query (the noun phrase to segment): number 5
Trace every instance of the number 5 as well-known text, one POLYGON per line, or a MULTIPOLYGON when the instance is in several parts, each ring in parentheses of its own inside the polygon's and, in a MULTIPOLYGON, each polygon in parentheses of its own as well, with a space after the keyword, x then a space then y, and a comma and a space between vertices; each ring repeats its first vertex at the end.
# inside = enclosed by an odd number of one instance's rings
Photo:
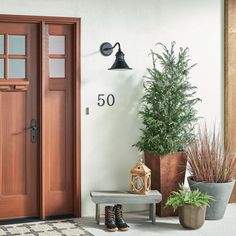
POLYGON ((98 101, 97 105, 100 106, 104 106, 105 102, 105 101, 102 97, 106 94, 98 94, 98 101))

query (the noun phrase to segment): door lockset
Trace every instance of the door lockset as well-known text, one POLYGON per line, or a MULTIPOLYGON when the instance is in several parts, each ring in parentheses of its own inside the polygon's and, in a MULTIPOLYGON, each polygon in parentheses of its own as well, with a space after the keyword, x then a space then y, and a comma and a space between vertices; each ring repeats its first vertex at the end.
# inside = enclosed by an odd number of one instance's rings
POLYGON ((31 143, 36 143, 37 141, 37 123, 36 119, 32 119, 31 122, 31 128, 30 126, 31 132, 31 143))

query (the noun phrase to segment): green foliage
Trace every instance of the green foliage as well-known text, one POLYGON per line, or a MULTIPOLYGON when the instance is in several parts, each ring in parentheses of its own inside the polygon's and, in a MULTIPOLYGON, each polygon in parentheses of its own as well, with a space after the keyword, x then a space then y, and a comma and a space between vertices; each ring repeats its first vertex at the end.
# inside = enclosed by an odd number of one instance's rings
POLYGON ((173 207, 174 211, 178 208, 183 206, 187 204, 190 205, 196 206, 197 207, 205 205, 209 206, 209 202, 215 199, 212 199, 214 198, 210 196, 206 193, 203 193, 198 190, 191 191, 186 188, 185 188, 183 184, 181 184, 178 192, 173 191, 167 200, 166 205, 166 206, 170 206, 173 207))
POLYGON ((140 140, 136 145, 141 151, 157 152, 161 155, 181 150, 190 143, 194 138, 194 127, 198 119, 196 110, 193 106, 201 99, 195 98, 196 87, 191 85, 189 81, 189 72, 194 65, 189 65, 189 61, 188 48, 180 48, 177 57, 174 51, 175 42, 172 42, 170 50, 163 44, 159 43, 163 48, 163 53, 161 54, 151 51, 153 65, 153 69, 147 68, 148 74, 147 79, 144 83, 144 95, 142 99, 142 108, 139 113, 141 116, 144 126, 140 140), (157 69, 157 61, 160 64, 161 70, 157 69))

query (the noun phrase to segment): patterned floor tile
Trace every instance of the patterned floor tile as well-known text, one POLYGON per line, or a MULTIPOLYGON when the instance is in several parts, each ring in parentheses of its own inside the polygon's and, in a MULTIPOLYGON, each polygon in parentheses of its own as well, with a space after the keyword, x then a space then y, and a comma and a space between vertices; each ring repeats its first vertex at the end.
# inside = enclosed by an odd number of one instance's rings
POLYGON ((23 235, 27 233, 30 233, 30 229, 24 226, 23 227, 21 226, 18 226, 14 227, 6 227, 7 231, 8 232, 9 232, 13 235, 18 234, 23 235))
POLYGON ((69 229, 63 230, 63 234, 70 236, 79 235, 84 235, 84 231, 80 229, 76 228, 78 229, 69 229))
POLYGON ((0 235, 6 235, 6 232, 2 229, 0 229, 0 235))
POLYGON ((48 231, 53 230, 52 226, 51 226, 47 224, 41 225, 43 224, 36 224, 29 227, 32 229, 30 230, 37 231, 35 232, 40 231, 48 231))
POLYGON ((39 236, 61 236, 62 234, 58 232, 54 232, 56 231, 52 232, 44 232, 36 234, 39 236))
POLYGON ((77 222, 73 221, 73 219, 65 219, 67 220, 47 221, 21 224, 9 225, 0 225, 0 236, 12 236, 12 235, 16 236, 20 235, 31 236, 79 236, 93 236, 82 228, 77 222))

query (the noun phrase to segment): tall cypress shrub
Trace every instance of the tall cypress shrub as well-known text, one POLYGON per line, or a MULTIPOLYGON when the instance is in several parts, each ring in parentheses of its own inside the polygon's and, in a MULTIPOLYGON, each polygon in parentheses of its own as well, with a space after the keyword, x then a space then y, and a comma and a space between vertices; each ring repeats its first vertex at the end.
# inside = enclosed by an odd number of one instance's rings
POLYGON ((144 126, 141 130, 141 137, 136 146, 142 151, 155 152, 161 155, 163 155, 181 150, 193 141, 195 135, 194 133, 195 125, 198 119, 195 105, 200 99, 195 97, 196 91, 196 87, 191 84, 189 74, 190 71, 196 64, 190 64, 189 52, 189 48, 180 48, 176 54, 175 49, 175 43, 173 41, 169 50, 165 45, 158 43, 163 49, 162 54, 151 50, 152 62, 152 68, 147 68, 148 74, 144 83, 144 94, 142 98, 142 107, 139 113, 141 117, 144 126))

